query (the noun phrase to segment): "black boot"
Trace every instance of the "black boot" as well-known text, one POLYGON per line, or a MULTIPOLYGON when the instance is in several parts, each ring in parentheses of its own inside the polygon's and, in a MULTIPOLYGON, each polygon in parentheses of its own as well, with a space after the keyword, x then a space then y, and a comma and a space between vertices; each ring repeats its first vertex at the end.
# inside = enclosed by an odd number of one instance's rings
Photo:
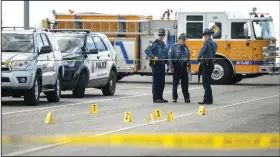
POLYGON ((158 99, 152 101, 155 103, 162 103, 162 100, 158 99))

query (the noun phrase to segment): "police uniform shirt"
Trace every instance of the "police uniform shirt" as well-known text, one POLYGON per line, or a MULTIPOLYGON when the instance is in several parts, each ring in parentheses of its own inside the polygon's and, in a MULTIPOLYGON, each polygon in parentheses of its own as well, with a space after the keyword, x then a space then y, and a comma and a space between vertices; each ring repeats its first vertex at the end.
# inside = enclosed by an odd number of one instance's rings
POLYGON ((189 65, 190 65, 190 55, 189 50, 187 46, 182 44, 175 44, 173 45, 172 45, 169 51, 168 56, 168 60, 169 58, 168 63, 169 67, 172 67, 172 64, 181 63, 179 64, 186 63, 189 65), (173 60, 174 59, 176 60, 173 60))
POLYGON ((217 49, 217 45, 211 38, 206 41, 204 43, 199 53, 198 58, 198 59, 203 58, 214 58, 216 54, 217 49))
POLYGON ((145 52, 147 56, 153 59, 154 57, 158 57, 158 59, 167 59, 168 51, 168 49, 165 43, 164 42, 157 39, 154 41, 146 48, 145 52))

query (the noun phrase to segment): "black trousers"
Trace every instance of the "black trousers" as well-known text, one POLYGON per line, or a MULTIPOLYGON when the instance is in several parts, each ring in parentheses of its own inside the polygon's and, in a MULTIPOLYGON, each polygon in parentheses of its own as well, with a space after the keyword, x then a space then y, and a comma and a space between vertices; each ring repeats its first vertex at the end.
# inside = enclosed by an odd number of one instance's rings
POLYGON ((211 63, 207 66, 205 64, 201 64, 202 67, 201 67, 202 72, 203 86, 205 92, 204 93, 204 98, 203 102, 206 103, 213 103, 213 98, 211 84, 211 75, 214 69, 214 65, 215 64, 211 63))
POLYGON ((174 64, 173 67, 174 70, 173 75, 173 89, 172 93, 173 97, 173 100, 177 100, 178 98, 177 88, 180 80, 181 80, 181 86, 183 95, 185 100, 190 98, 189 90, 188 89, 189 85, 189 81, 187 68, 186 65, 178 64, 174 64))
POLYGON ((152 68, 153 82, 152 86, 153 100, 162 99, 163 99, 163 93, 165 85, 165 64, 163 63, 157 63, 153 65, 152 68))

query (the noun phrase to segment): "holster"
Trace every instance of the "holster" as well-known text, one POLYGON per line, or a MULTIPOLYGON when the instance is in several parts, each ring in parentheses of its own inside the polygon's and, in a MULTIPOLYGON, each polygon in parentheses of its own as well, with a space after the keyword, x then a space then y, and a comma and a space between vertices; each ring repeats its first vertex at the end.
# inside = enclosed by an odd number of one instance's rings
POLYGON ((167 64, 167 61, 163 60, 157 60, 159 61, 151 60, 149 62, 150 67, 151 66, 152 66, 156 64, 167 64))
POLYGON ((211 59, 201 59, 200 62, 200 64, 207 66, 209 66, 213 64, 213 60, 211 59))

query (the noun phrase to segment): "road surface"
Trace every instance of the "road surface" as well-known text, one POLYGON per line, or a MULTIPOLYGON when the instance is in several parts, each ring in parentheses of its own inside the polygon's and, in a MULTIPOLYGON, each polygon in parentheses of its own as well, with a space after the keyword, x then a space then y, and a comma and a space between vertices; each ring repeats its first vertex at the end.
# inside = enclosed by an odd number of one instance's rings
MULTIPOLYGON (((25 106, 22 99, 14 98, 2 98, 2 136, 39 135, 53 135, 91 133, 91 134, 122 133, 126 132, 135 133, 143 132, 147 133, 164 132, 170 133, 177 132, 269 132, 280 132, 279 116, 279 101, 280 97, 279 88, 279 76, 264 76, 252 79, 246 79, 235 85, 213 85, 214 104, 206 107, 208 114, 204 116, 197 116, 198 106, 197 102, 202 100, 203 92, 202 84, 197 84, 196 76, 189 87, 191 99, 191 104, 184 103, 181 91, 178 92, 179 96, 178 103, 172 103, 171 95, 172 87, 171 77, 167 76, 166 86, 164 92, 164 98, 169 100, 169 103, 163 104, 156 104, 152 103, 151 90, 151 77, 132 76, 123 79, 117 85, 117 90, 115 95, 111 97, 104 97, 99 89, 87 89, 85 98, 79 99, 75 99, 71 97, 71 92, 63 92, 62 100, 58 103, 48 103, 42 93, 41 105, 37 106, 25 106), (160 109, 164 118, 166 118, 168 112, 172 111, 176 117, 175 122, 161 122, 151 125, 146 125, 145 118, 156 109, 160 109), (48 112, 52 112, 54 119, 54 124, 48 125, 43 123, 48 112), (132 112, 132 123, 123 123, 124 112, 132 112), (90 107, 92 103, 98 104, 99 113, 95 115, 89 114, 90 107)), ((103 155, 107 156, 112 155, 137 155, 142 156, 157 155, 192 155, 271 155, 275 156, 280 155, 279 150, 252 150, 248 151, 210 150, 179 150, 152 148, 119 147, 108 147, 102 146, 98 147, 82 146, 50 145, 32 145, 6 144, 2 146, 2 155, 36 155, 40 156, 53 155, 77 155, 88 156, 103 155)))

